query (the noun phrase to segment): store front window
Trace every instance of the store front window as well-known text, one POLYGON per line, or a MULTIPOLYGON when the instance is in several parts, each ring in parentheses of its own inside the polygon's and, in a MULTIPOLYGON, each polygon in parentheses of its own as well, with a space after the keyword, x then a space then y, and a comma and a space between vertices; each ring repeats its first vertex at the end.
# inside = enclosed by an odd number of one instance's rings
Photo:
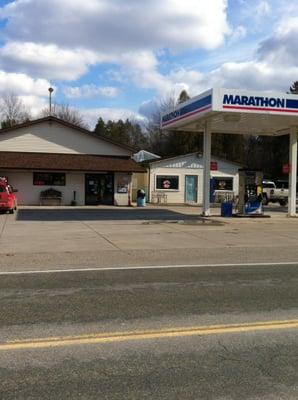
POLYGON ((214 181, 213 186, 213 190, 228 190, 232 191, 233 189, 233 178, 225 177, 214 177, 213 180, 214 181))
POLYGON ((109 205, 114 205, 114 173, 100 173, 96 174, 85 174, 85 205, 98 205, 102 204, 109 205))
POLYGON ((33 175, 33 185, 42 186, 65 186, 66 182, 65 173, 50 173, 38 172, 34 172, 33 175))
POLYGON ((233 190, 233 178, 229 177, 212 177, 210 181, 210 202, 215 203, 221 202, 227 199, 228 198, 233 198, 234 195, 233 190))
POLYGON ((179 176, 171 175, 159 175, 157 176, 156 177, 156 189, 159 190, 179 190, 179 176))

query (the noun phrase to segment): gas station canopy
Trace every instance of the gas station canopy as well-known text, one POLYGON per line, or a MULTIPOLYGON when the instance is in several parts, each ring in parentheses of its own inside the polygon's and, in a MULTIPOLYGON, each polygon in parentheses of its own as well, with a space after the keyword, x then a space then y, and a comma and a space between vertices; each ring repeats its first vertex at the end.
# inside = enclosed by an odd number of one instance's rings
POLYGON ((220 133, 250 135, 260 135, 277 136, 290 134, 290 158, 289 215, 296 216, 296 191, 290 188, 296 188, 297 172, 297 138, 298 116, 298 96, 283 93, 271 92, 244 91, 235 89, 213 88, 181 104, 161 116, 161 129, 176 131, 189 131, 204 132, 204 190, 203 215, 210 215, 209 192, 211 145, 211 133, 220 133))
POLYGON ((298 110, 298 96, 281 93, 241 91, 232 89, 214 88, 179 105, 174 110, 167 113, 162 116, 162 128, 173 130, 194 131, 204 131, 204 122, 206 118, 210 119, 210 128, 213 133, 227 133, 265 135, 279 135, 288 134, 290 126, 297 126, 298 110))

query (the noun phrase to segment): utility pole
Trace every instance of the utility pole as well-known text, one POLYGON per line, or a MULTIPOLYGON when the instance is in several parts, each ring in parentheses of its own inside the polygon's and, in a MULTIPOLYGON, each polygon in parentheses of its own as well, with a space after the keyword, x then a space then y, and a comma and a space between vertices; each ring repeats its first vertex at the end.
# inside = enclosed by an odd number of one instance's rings
POLYGON ((49 93, 49 114, 51 117, 52 105, 51 98, 52 92, 55 90, 51 87, 48 89, 49 93))

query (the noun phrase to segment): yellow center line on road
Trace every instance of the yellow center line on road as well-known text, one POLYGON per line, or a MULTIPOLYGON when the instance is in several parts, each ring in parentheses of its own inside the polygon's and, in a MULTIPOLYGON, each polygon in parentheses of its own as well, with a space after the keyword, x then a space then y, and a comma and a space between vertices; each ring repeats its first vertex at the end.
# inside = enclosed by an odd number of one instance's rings
POLYGON ((253 332, 255 331, 278 330, 291 329, 298 328, 298 320, 282 320, 280 321, 269 321, 238 324, 212 325, 208 326, 186 327, 151 330, 102 333, 96 333, 74 336, 68 336, 41 338, 8 341, 0 344, 0 351, 15 350, 45 348, 81 345, 98 344, 139 340, 170 338, 221 334, 253 332))

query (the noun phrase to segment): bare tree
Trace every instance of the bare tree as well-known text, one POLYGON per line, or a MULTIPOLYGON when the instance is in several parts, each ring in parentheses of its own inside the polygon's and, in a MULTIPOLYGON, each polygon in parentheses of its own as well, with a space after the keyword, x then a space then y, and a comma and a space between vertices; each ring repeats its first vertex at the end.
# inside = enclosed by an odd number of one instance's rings
POLYGON ((89 129, 88 125, 85 121, 79 110, 76 109, 72 107, 67 104, 60 104, 54 103, 51 108, 51 113, 49 107, 45 108, 41 111, 41 117, 52 116, 56 117, 72 124, 80 127, 85 129, 89 129))
POLYGON ((8 92, 3 94, 0 98, 0 108, 1 128, 11 127, 20 123, 28 121, 31 119, 31 114, 29 110, 21 99, 17 95, 12 92, 8 92))
MULTIPOLYGON (((163 97, 159 99, 157 110, 151 115, 148 122, 146 127, 149 145, 149 150, 155 153, 163 156, 172 155, 173 143, 172 136, 173 136, 172 132, 166 131, 168 132, 163 131, 160 126, 161 120, 161 114, 173 111, 179 102, 179 97, 177 100, 174 90, 163 97)), ((188 94, 185 92, 186 96, 188 94)))

